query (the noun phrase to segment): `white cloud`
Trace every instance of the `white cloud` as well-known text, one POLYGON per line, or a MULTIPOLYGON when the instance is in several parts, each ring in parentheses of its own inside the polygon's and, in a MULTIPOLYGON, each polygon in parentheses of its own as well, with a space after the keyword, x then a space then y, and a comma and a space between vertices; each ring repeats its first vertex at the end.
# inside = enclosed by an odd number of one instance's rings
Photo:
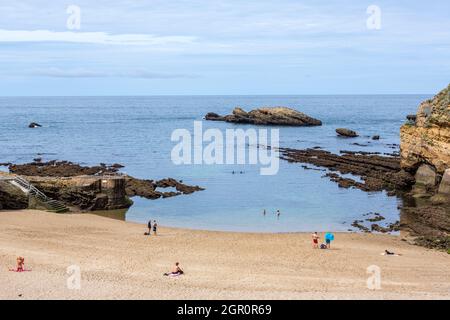
POLYGON ((153 79, 169 79, 192 78, 197 78, 197 75, 185 74, 162 73, 152 72, 145 70, 137 69, 133 70, 117 71, 118 70, 109 71, 95 70, 82 68, 70 69, 52 68, 38 69, 34 70, 30 73, 31 75, 38 76, 58 78, 130 78, 153 79))
POLYGON ((149 46, 158 45, 169 45, 174 44, 179 45, 195 43, 196 37, 186 36, 158 36, 147 34, 111 34, 104 32, 75 32, 67 31, 61 32, 46 30, 10 30, 0 29, 0 42, 57 42, 74 43, 95 44, 118 45, 145 45, 149 46))

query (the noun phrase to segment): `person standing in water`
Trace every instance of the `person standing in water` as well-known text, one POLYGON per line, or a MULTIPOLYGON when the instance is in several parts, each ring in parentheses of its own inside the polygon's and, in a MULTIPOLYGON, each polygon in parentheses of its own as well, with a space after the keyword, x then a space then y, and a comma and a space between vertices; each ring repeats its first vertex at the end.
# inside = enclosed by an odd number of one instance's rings
POLYGON ((279 219, 281 214, 280 210, 277 210, 276 215, 277 215, 277 219, 279 219))
POLYGON ((263 215, 265 218, 266 214, 266 209, 264 209, 263 211, 263 215))
POLYGON ((155 237, 157 234, 157 224, 155 219, 153 222, 153 230, 155 237))

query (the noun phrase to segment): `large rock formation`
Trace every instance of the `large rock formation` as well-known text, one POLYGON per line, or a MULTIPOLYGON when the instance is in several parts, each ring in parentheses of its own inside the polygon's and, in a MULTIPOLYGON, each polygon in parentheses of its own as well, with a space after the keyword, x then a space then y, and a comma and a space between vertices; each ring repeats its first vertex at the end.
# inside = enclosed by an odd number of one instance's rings
POLYGON ((426 164, 422 164, 418 169, 415 175, 416 184, 421 185, 425 187, 432 188, 436 186, 437 180, 437 175, 435 169, 429 165, 426 164))
POLYGON ((450 197, 450 169, 447 169, 444 173, 439 188, 438 192, 442 194, 449 195, 450 197))
POLYGON ((303 113, 293 109, 285 107, 266 107, 257 109, 247 112, 237 106, 231 115, 221 116, 215 113, 209 113, 205 116, 205 120, 218 121, 223 121, 235 123, 263 125, 299 126, 318 126, 323 125, 321 121, 313 118, 303 113))
POLYGON ((110 210, 129 208, 133 202, 127 196, 125 191, 126 181, 124 177, 118 176, 92 176, 60 177, 48 177, 30 176, 25 178, 32 184, 45 194, 50 197, 73 207, 88 211, 95 210, 110 210))
POLYGON ((24 209, 28 207, 28 197, 19 189, 13 186, 5 181, 0 181, 0 210, 7 209, 24 209))
POLYGON ((401 129, 401 167, 415 175, 415 183, 412 193, 415 203, 402 209, 402 215, 405 228, 414 236, 418 237, 416 242, 422 245, 446 249, 450 249, 450 85, 433 98, 422 103, 416 116, 408 116, 408 122, 401 129))
POLYGON ((55 161, 43 162, 39 160, 34 162, 20 165, 10 164, 8 169, 14 174, 21 175, 46 195, 69 206, 87 211, 96 210, 112 210, 128 208, 133 202, 127 197, 139 196, 151 199, 166 198, 205 190, 198 186, 190 186, 171 178, 156 181, 139 179, 126 175, 121 174, 117 171, 124 166, 118 164, 108 165, 102 164, 90 167, 66 161, 55 161), (164 188, 172 188, 177 191, 165 191, 164 188))
POLYGON ((402 167, 409 171, 416 171, 421 164, 425 163, 433 166, 438 174, 442 175, 446 169, 450 168, 450 85, 432 99, 424 102, 420 105, 415 121, 411 119, 401 129, 401 155, 402 159, 401 163, 402 167))

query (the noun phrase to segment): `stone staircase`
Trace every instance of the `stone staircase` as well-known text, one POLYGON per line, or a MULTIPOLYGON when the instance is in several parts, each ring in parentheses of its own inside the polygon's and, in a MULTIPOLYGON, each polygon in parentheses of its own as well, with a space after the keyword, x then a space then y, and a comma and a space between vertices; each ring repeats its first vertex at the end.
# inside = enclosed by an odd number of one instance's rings
POLYGON ((68 212, 69 208, 61 202, 52 199, 48 197, 38 189, 29 182, 23 178, 19 176, 15 176, 14 178, 8 179, 9 183, 21 189, 25 193, 39 201, 48 211, 57 213, 61 213, 68 212))

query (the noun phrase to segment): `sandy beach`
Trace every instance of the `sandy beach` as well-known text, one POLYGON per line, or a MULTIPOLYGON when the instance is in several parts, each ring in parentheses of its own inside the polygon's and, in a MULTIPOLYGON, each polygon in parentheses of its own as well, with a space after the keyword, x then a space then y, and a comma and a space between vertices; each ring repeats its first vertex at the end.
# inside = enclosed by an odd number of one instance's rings
POLYGON ((144 236, 146 225, 124 222, 89 214, 56 214, 38 211, 25 210, 21 211, 0 211, 0 299, 244 299, 450 299, 450 254, 410 245, 394 236, 363 234, 337 234, 331 250, 312 250, 310 234, 256 234, 198 231, 160 227, 158 236, 144 236), (367 268, 373 264, 381 268, 381 290, 368 290, 366 282, 368 277, 367 268), (72 265, 79 266, 81 271, 81 287, 78 291, 67 287, 67 268, 72 265), (7 270, 14 266, 17 255, 25 256, 26 267, 32 267, 32 272, 17 273, 7 270), (175 261, 180 262, 186 274, 177 278, 164 277, 163 273, 169 270, 175 261), (380 255, 386 249, 403 254, 395 257, 380 255))

